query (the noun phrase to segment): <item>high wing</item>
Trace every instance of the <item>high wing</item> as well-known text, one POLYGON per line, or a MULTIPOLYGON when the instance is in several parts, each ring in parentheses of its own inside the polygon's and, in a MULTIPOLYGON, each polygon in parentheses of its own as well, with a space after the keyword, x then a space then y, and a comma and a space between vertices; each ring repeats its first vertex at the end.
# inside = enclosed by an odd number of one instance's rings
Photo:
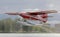
POLYGON ((57 11, 55 10, 48 10, 46 11, 42 11, 32 12, 28 12, 29 15, 37 15, 48 14, 53 13, 57 13, 57 11))
POLYGON ((19 13, 17 12, 9 12, 4 14, 13 15, 19 15, 19 13))
MULTIPOLYGON (((31 15, 37 15, 48 14, 53 13, 57 13, 57 11, 55 10, 45 10, 47 11, 43 11, 31 12, 26 12, 26 14, 31 15)), ((10 12, 4 14, 13 15, 18 15, 22 13, 14 12, 15 13, 12 12, 8 13, 10 12)))

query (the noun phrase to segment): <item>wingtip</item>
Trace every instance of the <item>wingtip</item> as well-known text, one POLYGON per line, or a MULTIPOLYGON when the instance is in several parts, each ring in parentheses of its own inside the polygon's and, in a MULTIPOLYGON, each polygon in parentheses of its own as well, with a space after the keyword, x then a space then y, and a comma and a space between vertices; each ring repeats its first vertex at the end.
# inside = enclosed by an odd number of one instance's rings
POLYGON ((50 10, 50 12, 55 13, 59 12, 56 10, 50 10))

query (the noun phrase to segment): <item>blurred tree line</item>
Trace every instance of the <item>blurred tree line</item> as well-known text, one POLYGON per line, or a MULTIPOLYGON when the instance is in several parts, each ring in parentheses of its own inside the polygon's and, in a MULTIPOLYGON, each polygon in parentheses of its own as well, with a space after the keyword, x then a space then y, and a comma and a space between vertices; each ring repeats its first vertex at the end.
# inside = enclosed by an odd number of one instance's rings
POLYGON ((39 27, 29 26, 31 27, 27 26, 24 26, 20 24, 18 24, 16 23, 17 19, 17 18, 13 20, 14 19, 9 18, 5 19, 0 20, 0 32, 4 32, 2 33, 6 32, 10 33, 8 32, 35 32, 33 31, 38 32, 48 32, 43 29, 39 27))

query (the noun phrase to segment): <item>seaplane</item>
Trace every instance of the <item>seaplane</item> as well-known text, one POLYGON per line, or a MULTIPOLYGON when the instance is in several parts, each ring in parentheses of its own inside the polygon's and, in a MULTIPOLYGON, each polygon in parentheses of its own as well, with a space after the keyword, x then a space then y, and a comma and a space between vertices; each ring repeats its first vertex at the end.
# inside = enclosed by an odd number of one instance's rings
POLYGON ((16 15, 20 16, 20 20, 17 20, 17 23, 21 24, 20 25, 33 26, 38 26, 42 25, 48 21, 48 17, 52 17, 53 16, 48 16, 48 14, 53 13, 57 13, 57 11, 55 10, 45 10, 41 11, 31 11, 23 12, 25 11, 19 12, 8 12, 4 14, 12 15, 16 15), (40 24, 37 24, 38 23, 40 24))

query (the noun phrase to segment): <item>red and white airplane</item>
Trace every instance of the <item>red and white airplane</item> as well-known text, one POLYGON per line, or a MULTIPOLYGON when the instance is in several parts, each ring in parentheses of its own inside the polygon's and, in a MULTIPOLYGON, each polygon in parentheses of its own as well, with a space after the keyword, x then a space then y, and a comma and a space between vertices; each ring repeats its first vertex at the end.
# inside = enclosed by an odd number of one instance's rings
MULTIPOLYGON (((47 18, 51 16, 48 16, 48 14, 53 13, 57 13, 57 11, 55 10, 48 10, 44 11, 35 11, 31 12, 33 11, 23 12, 17 13, 19 12, 12 13, 14 12, 6 13, 4 14, 13 15, 18 15, 22 17, 23 19, 28 20, 34 20, 43 21, 41 22, 46 23, 47 22, 47 18)), ((27 26, 31 25, 30 22, 28 23, 22 21, 18 22, 23 25, 29 25, 27 26)))

